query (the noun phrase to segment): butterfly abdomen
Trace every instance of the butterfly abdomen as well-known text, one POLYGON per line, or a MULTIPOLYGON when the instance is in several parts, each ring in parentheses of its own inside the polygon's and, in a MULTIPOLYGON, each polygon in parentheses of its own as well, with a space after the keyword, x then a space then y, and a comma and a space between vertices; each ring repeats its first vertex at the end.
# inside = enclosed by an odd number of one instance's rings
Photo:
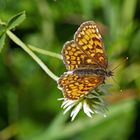
POLYGON ((77 69, 73 71, 73 73, 81 76, 90 76, 95 75, 102 76, 106 76, 107 75, 105 70, 101 68, 95 68, 97 69, 93 68, 95 69, 89 68, 86 69, 86 68, 82 69, 77 69))

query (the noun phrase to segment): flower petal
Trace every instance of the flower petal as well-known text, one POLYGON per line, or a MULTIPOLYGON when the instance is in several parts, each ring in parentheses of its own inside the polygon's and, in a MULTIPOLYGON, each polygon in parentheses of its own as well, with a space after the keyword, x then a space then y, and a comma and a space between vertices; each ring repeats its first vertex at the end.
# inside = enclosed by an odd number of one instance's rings
POLYGON ((65 99, 64 98, 59 98, 56 100, 60 101, 65 99))
POLYGON ((79 112, 82 107, 82 102, 80 102, 72 111, 70 116, 72 117, 71 121, 73 121, 74 120, 76 116, 79 112))
POLYGON ((62 113, 65 114, 76 104, 72 104, 66 107, 64 112, 62 113))
POLYGON ((85 114, 91 118, 93 117, 90 115, 94 113, 91 109, 89 105, 87 103, 85 99, 83 102, 83 109, 85 114))
POLYGON ((62 106, 64 109, 68 107, 69 106, 70 106, 75 103, 75 100, 69 100, 69 99, 65 101, 66 103, 62 106))
POLYGON ((61 107, 62 109, 66 103, 67 105, 68 100, 65 100, 65 98, 62 104, 61 107))

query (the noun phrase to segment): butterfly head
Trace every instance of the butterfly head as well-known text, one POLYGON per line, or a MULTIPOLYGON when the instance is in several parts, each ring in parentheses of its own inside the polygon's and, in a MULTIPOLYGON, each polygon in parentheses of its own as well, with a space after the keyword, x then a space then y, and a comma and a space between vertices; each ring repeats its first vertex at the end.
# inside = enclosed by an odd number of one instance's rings
POLYGON ((106 76, 110 77, 113 76, 113 72, 111 70, 107 70, 109 71, 106 71, 106 76))

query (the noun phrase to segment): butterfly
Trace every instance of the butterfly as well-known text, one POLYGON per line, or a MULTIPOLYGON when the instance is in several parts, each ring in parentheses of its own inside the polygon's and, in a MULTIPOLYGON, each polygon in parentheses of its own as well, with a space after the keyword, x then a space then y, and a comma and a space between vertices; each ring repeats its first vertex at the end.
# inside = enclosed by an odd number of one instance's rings
POLYGON ((108 77, 109 77, 113 75, 112 71, 108 70, 108 62, 106 54, 104 44, 103 46, 102 38, 98 30, 96 23, 93 21, 88 21, 83 23, 82 23, 74 35, 74 39, 65 43, 62 50, 62 55, 65 66, 68 71, 61 75, 58 81, 58 88, 62 90, 64 97, 71 100, 76 100, 80 98, 81 97, 85 96, 100 85, 104 83, 107 76, 108 77))

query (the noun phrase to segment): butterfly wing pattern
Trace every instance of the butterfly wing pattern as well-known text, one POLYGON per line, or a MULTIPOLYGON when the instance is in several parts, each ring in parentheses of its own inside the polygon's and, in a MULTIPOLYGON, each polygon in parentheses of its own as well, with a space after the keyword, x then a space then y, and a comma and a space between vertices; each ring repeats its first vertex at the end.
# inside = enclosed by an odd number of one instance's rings
POLYGON ((101 66, 99 67, 107 68, 107 59, 104 46, 102 40, 102 38, 95 23, 96 22, 90 21, 86 21, 88 22, 83 23, 77 31, 74 36, 74 38, 75 42, 80 49, 88 56, 92 59, 92 61, 98 65, 98 67, 101 66))
POLYGON ((104 78, 100 76, 94 75, 96 76, 79 76, 75 74, 67 74, 67 73, 62 75, 59 81, 59 86, 61 87, 65 97, 69 99, 78 99, 78 98, 87 94, 93 89, 97 87, 97 86, 103 82, 104 78))
POLYGON ((85 66, 86 65, 93 65, 94 63, 94 61, 90 60, 92 59, 87 56, 89 55, 87 55, 78 47, 77 46, 74 40, 70 41, 69 41, 65 43, 62 51, 62 55, 63 57, 64 63, 66 66, 67 70, 73 70, 81 67, 81 68, 85 66))
POLYGON ((100 75, 94 72, 90 73, 87 74, 88 69, 102 69, 105 71, 108 65, 104 47, 101 36, 99 33, 98 29, 96 26, 95 22, 91 21, 87 21, 82 24, 81 25, 76 32, 74 36, 74 40, 69 41, 65 43, 63 48, 62 51, 62 55, 64 63, 65 64, 68 71, 69 72, 66 72, 59 78, 58 83, 58 88, 62 90, 65 97, 69 99, 74 100, 78 99, 83 96, 87 95, 90 91, 94 89, 99 85, 103 83, 105 79, 105 75, 100 75), (75 73, 76 70, 81 70, 84 72, 80 73, 75 73))

